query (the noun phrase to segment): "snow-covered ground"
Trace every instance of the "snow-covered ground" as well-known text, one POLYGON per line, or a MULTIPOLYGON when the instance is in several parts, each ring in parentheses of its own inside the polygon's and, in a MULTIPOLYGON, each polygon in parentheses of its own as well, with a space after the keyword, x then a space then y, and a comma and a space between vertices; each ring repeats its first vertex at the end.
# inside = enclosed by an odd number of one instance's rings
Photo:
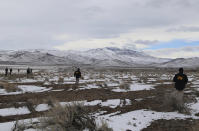
MULTIPOLYGON (((111 114, 106 115, 102 115, 99 113, 93 115, 98 118, 97 119, 99 123, 102 119, 106 120, 110 127, 112 127, 114 131, 124 131, 128 129, 135 131, 139 131, 145 128, 150 125, 153 121, 160 119, 170 120, 171 119, 189 119, 187 118, 195 119, 199 119, 199 117, 193 115, 199 112, 199 99, 197 99, 197 103, 193 103, 188 106, 192 109, 192 114, 190 115, 181 114, 176 112, 158 112, 150 110, 146 110, 144 109, 132 111, 127 113, 117 115, 120 112, 116 112, 111 114)), ((101 103, 102 106, 109 106, 113 109, 116 105, 120 105, 120 100, 115 99, 117 100, 109 100, 105 102, 99 101, 101 100, 97 100, 90 102, 86 102, 85 105, 96 105, 100 103, 101 103)), ((23 112, 29 113, 27 109, 20 109, 20 111, 14 108, 10 109, 0 110, 0 114, 4 114, 3 116, 9 115, 22 114, 26 114, 23 112)), ((0 123, 0 129, 6 131, 11 131, 11 129, 14 125, 15 122, 9 122, 5 123, 0 123)), ((39 104, 36 109, 39 111, 43 111, 49 109, 49 107, 45 104, 39 104)), ((62 102, 61 105, 70 104, 67 102, 62 102)), ((37 131, 32 129, 31 129, 33 131, 37 131)), ((128 101, 130 100, 125 100, 128 101)))
POLYGON ((27 85, 21 85, 16 88, 18 88, 21 90, 14 92, 8 92, 4 89, 0 89, 0 95, 14 95, 26 93, 35 93, 48 91, 52 89, 53 88, 39 87, 41 86, 27 85))
MULTIPOLYGON (((95 72, 91 73, 87 72, 84 76, 84 79, 80 79, 80 84, 77 89, 68 88, 71 90, 69 91, 75 91, 75 92, 93 89, 100 89, 105 87, 116 94, 119 93, 135 91, 137 92, 146 90, 150 91, 151 90, 155 91, 157 88, 154 87, 157 85, 168 85, 168 86, 173 84, 172 80, 173 74, 163 73, 164 74, 149 73, 151 74, 143 73, 122 73, 118 72, 116 73, 108 71, 101 73, 95 72), (129 89, 121 89, 120 86, 123 83, 130 83, 129 89)), ((158 112, 151 110, 142 109, 138 110, 133 110, 126 113, 121 114, 121 110, 111 114, 102 115, 104 114, 98 112, 107 112, 100 110, 94 114, 93 114, 98 120, 102 119, 107 120, 108 124, 116 131, 124 131, 128 129, 135 131, 139 131, 144 128, 148 126, 154 121, 160 119, 164 119, 168 120, 173 119, 185 119, 189 118, 194 119, 199 119, 196 115, 199 111, 199 98, 197 98, 197 102, 188 104, 188 106, 191 110, 191 115, 187 115, 176 112, 158 112)), ((60 88, 55 88, 51 87, 51 84, 70 85, 75 83, 75 79, 72 73, 65 73, 49 72, 38 75, 28 79, 24 77, 24 78, 18 81, 18 87, 21 91, 12 92, 8 92, 4 89, 0 87, 0 95, 10 95, 28 93, 37 93, 41 92, 60 93, 66 89, 60 88), (39 86, 33 85, 28 84, 37 83, 39 82, 44 82, 44 85, 39 86), (63 82, 59 83, 58 81, 60 77, 63 78, 63 82), (50 87, 52 88, 45 88, 50 87)), ((115 97, 105 100, 95 99, 91 101, 84 100, 71 102, 60 102, 61 105, 71 104, 75 102, 79 103, 83 103, 87 106, 96 106, 106 108, 110 108, 110 110, 116 110, 120 107, 122 108, 129 105, 130 106, 134 101, 138 102, 142 102, 146 97, 139 97, 133 100, 129 98, 116 98, 115 97)), ((13 107, 0 109, 0 116, 4 117, 16 115, 30 114, 31 113, 26 106, 22 107, 16 108, 13 107)), ((199 78, 194 75, 190 75, 190 82, 191 88, 186 90, 184 94, 199 91, 199 78)), ((45 103, 36 105, 35 108, 36 112, 46 111, 52 108, 48 104, 45 103)), ((12 126, 14 125, 14 122, 8 122, 4 123, 0 123, 0 130, 5 131, 10 131, 12 126)), ((12 81, 8 80, 9 84, 12 81)), ((5 80, 2 77, 1 80, 5 80)), ((29 129, 25 131, 30 131, 29 129)), ((152 98, 153 96, 149 96, 152 98)))
POLYGON ((158 112, 147 110, 141 109, 143 110, 137 110, 129 112, 124 114, 118 115, 108 114, 110 115, 98 116, 99 120, 103 119, 106 120, 110 127, 112 127, 114 131, 125 131, 129 129, 135 131, 139 131, 145 128, 151 124, 154 120, 163 119, 169 120, 170 119, 183 119, 190 118, 199 119, 199 117, 186 115, 177 113, 178 112, 167 112, 169 113, 163 112, 158 112), (114 116, 111 116, 112 115, 114 116))
POLYGON ((117 92, 122 92, 135 91, 149 90, 154 89, 153 85, 141 83, 134 83, 130 85, 129 90, 121 89, 118 87, 117 89, 113 89, 112 91, 117 92))
POLYGON ((31 112, 26 108, 28 107, 22 107, 18 108, 6 108, 0 109, 0 116, 5 116, 18 115, 28 114, 31 112))

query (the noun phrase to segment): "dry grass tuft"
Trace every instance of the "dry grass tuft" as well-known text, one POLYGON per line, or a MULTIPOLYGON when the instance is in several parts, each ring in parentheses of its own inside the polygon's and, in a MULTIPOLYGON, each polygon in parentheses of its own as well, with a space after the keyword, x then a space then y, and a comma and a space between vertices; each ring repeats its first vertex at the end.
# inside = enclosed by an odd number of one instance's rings
POLYGON ((16 84, 4 82, 0 82, 0 88, 4 89, 8 92, 13 92, 20 91, 22 90, 18 88, 16 84))
POLYGON ((40 119, 40 125, 38 128, 42 130, 49 131, 77 131, 87 129, 91 130, 95 130, 96 126, 95 121, 88 113, 88 110, 81 104, 77 103, 69 104, 65 106, 64 107, 57 103, 51 110, 40 119))
POLYGON ((17 121, 16 120, 14 127, 13 126, 12 131, 23 131, 27 128, 26 127, 25 123, 20 123, 17 121))
POLYGON ((56 99, 50 96, 51 97, 49 97, 43 101, 45 102, 43 103, 47 103, 49 105, 47 106, 54 107, 55 107, 58 102, 56 99))
POLYGON ((60 84, 64 82, 64 78, 63 77, 59 77, 58 82, 60 84))
POLYGON ((112 128, 109 127, 106 121, 103 120, 97 125, 94 118, 90 115, 88 109, 82 105, 83 104, 77 103, 69 104, 65 106, 62 106, 58 103, 54 104, 56 105, 50 111, 40 118, 38 122, 34 122, 32 121, 28 122, 20 121, 16 121, 15 125, 13 126, 12 131, 23 131, 28 129, 32 129, 46 131, 81 131, 85 130, 94 131, 113 131, 112 128))
POLYGON ((47 77, 46 76, 44 82, 49 82, 49 78, 47 77))
POLYGON ((108 85, 104 82, 96 82, 96 85, 102 88, 108 88, 108 85))
POLYGON ((119 86, 120 89, 129 90, 130 90, 130 83, 121 83, 119 86))
POLYGON ((40 102, 39 99, 28 99, 26 103, 26 107, 27 107, 29 111, 33 113, 34 112, 36 112, 36 110, 35 110, 37 106, 40 102))
POLYGON ((22 131, 31 130, 35 130, 37 128, 38 124, 38 122, 33 122, 32 120, 30 121, 25 122, 24 120, 20 120, 20 121, 17 120, 11 130, 12 131, 22 131))
POLYGON ((104 73, 101 73, 100 71, 99 78, 101 79, 105 79, 105 77, 104 73))
POLYGON ((101 120, 100 126, 99 124, 96 130, 99 131, 113 131, 113 129, 109 127, 107 122, 103 120, 101 120))
POLYGON ((184 103, 183 99, 179 99, 178 97, 180 96, 178 96, 174 93, 170 93, 172 94, 166 94, 164 98, 164 104, 163 106, 167 109, 169 110, 167 111, 177 111, 181 113, 190 114, 190 111, 184 103))

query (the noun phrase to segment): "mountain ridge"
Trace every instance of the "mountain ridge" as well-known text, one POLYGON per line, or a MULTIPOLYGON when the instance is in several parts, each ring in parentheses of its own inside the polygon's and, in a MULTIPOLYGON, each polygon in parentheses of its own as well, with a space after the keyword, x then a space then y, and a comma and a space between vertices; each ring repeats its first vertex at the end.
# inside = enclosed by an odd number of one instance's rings
POLYGON ((100 48, 92 49, 85 51, 75 51, 69 50, 71 51, 49 50, 39 49, 25 50, 21 50, 15 51, 11 50, 5 51, 7 50, 0 50, 0 64, 3 63, 9 63, 7 64, 13 63, 18 64, 41 65, 61 65, 74 66, 72 65, 79 66, 86 65, 93 66, 97 66, 104 67, 109 66, 132 67, 199 67, 199 59, 198 57, 190 58, 179 58, 175 59, 159 58, 151 56, 143 52, 129 49, 123 49, 112 47, 106 47, 104 48, 100 48))

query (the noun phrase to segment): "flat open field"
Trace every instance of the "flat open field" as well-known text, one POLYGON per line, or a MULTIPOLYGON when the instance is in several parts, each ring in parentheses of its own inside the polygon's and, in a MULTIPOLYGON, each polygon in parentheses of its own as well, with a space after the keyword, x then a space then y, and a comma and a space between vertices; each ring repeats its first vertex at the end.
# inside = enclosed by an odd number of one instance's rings
MULTIPOLYGON (((179 70, 171 69, 113 69, 96 70, 92 69, 82 69, 82 78, 77 86, 75 83, 75 79, 73 76, 73 70, 67 69, 52 68, 39 70, 37 67, 37 70, 33 70, 33 74, 27 78, 24 70, 20 70, 19 74, 15 70, 11 76, 4 77, 4 70, 1 71, 0 80, 0 130, 5 131, 11 131, 16 121, 29 120, 36 120, 51 109, 50 101, 57 100, 62 106, 74 102, 82 103, 89 109, 91 113, 96 119, 98 121, 102 119, 107 121, 108 125, 115 131, 141 131, 139 130, 148 131, 198 131, 199 127, 199 72, 192 70, 185 70, 185 74, 187 74, 189 81, 184 93, 185 110, 180 110, 167 103, 175 90, 172 80, 174 75, 179 70)), ((34 129, 29 129, 26 131, 34 131, 34 129)))

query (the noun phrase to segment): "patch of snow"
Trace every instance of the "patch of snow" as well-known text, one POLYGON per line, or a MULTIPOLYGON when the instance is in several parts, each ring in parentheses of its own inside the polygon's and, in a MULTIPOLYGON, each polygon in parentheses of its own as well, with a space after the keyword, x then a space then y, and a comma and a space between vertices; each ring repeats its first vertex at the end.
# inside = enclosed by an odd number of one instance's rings
POLYGON ((188 90, 186 91, 183 92, 185 93, 192 93, 194 91, 188 90))
POLYGON ((148 78, 149 83, 150 82, 153 82, 158 81, 154 78, 148 78))
POLYGON ((94 106, 102 103, 102 100, 96 100, 89 102, 85 102, 85 104, 83 105, 94 106))
MULTIPOLYGON (((12 129, 14 126, 16 122, 17 121, 14 121, 10 122, 0 123, 0 130, 3 131, 12 131, 12 129)), ((26 119, 18 121, 20 122, 24 121, 25 123, 38 122, 38 118, 34 118, 32 119, 26 119)), ((34 129, 25 129, 27 130, 23 130, 26 131, 37 131, 34 129)))
POLYGON ((107 120, 108 125, 113 128, 114 131, 124 131, 129 129, 135 131, 139 131, 145 128, 151 124, 154 120, 163 119, 169 120, 170 119, 179 119, 194 118, 198 119, 198 117, 188 116, 189 115, 180 114, 176 112, 169 112, 167 113, 163 112, 159 112, 144 110, 135 110, 137 111, 132 111, 124 114, 118 115, 110 116, 110 114, 98 117, 99 120, 103 119, 107 120))
POLYGON ((199 85, 199 81, 196 81, 192 82, 192 84, 197 85, 199 85))
POLYGON ((148 90, 155 89, 152 85, 140 83, 134 83, 130 85, 130 90, 126 90, 118 88, 117 89, 113 89, 112 91, 117 92, 124 92, 133 91, 137 91, 148 90))
POLYGON ((137 101, 141 101, 145 99, 142 98, 141 98, 134 99, 137 101))
POLYGON ((120 106, 120 99, 112 99, 108 100, 106 102, 102 102, 101 105, 103 106, 107 106, 111 108, 116 108, 119 104, 120 106))
POLYGON ((102 102, 102 100, 96 100, 88 102, 86 100, 84 101, 79 101, 65 102, 61 102, 59 103, 63 106, 69 104, 78 103, 82 103, 87 106, 93 106, 98 105, 103 106, 107 106, 111 108, 116 108, 118 106, 122 107, 123 106, 127 105, 131 105, 131 100, 127 99, 123 100, 117 99, 109 99, 109 100, 102 102))
POLYGON ((162 80, 169 80, 169 76, 165 74, 164 74, 159 78, 162 80))
POLYGON ((118 86, 120 85, 117 83, 107 83, 108 88, 109 87, 113 87, 118 86))
POLYGON ((3 131, 12 131, 12 129, 15 123, 15 121, 12 122, 0 123, 0 129, 3 131))
POLYGON ((59 92, 60 91, 64 91, 66 89, 58 89, 56 90, 50 90, 52 91, 59 92))
POLYGON ((45 83, 44 81, 44 85, 51 85, 51 83, 46 81, 45 83))
POLYGON ((19 82, 22 83, 30 83, 41 82, 41 81, 33 79, 23 79, 19 82))
POLYGON ((28 114, 31 112, 25 107, 21 107, 19 108, 6 108, 0 109, 0 116, 5 116, 18 115, 28 114))
POLYGON ((161 84, 166 84, 164 85, 168 84, 169 85, 174 83, 172 82, 164 82, 161 84))
POLYGON ((39 112, 41 111, 45 111, 50 109, 51 108, 47 105, 49 104, 41 104, 37 105, 37 106, 35 110, 39 112))
POLYGON ((52 87, 50 88, 42 87, 31 85, 20 85, 17 87, 23 91, 9 92, 5 91, 7 90, 1 89, 0 90, 0 95, 14 95, 21 94, 29 92, 43 92, 48 91, 52 89, 52 87))
POLYGON ((24 92, 42 92, 51 90, 52 88, 41 87, 32 85, 19 85, 18 88, 19 88, 23 91, 22 92, 26 93, 24 92))
POLYGON ((94 84, 89 84, 85 86, 79 88, 78 90, 82 90, 91 89, 95 89, 100 88, 100 87, 94 84))
POLYGON ((191 110, 192 113, 195 114, 199 113, 199 98, 196 98, 197 102, 196 103, 192 103, 188 104, 188 106, 191 110))

